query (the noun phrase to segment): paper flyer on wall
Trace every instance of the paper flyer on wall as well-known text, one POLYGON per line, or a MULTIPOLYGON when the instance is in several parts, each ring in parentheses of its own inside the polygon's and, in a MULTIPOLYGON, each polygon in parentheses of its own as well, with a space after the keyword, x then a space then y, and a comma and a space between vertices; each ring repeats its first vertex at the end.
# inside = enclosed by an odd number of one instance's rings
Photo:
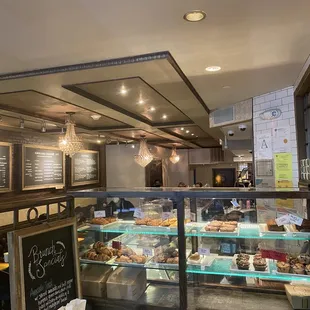
POLYGON ((262 159, 272 159, 273 155, 272 148, 272 143, 271 130, 269 133, 259 134, 257 135, 256 139, 257 151, 255 156, 257 160, 262 159))
POLYGON ((276 153, 287 153, 291 152, 290 130, 290 129, 289 125, 288 127, 278 128, 274 128, 273 131, 273 152, 276 153))

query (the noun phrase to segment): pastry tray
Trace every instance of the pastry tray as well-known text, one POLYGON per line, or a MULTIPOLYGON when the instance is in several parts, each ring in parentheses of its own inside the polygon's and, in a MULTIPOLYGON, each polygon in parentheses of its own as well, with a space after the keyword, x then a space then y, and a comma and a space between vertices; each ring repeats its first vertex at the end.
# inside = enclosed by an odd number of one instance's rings
POLYGON ((216 256, 212 255, 204 256, 201 255, 199 260, 197 261, 190 260, 189 257, 191 255, 189 255, 187 260, 187 264, 190 265, 199 266, 210 267, 212 264, 216 256))
POLYGON ((207 236, 210 235, 218 234, 222 236, 237 236, 238 234, 238 225, 233 232, 229 232, 213 231, 207 231, 206 232, 205 227, 211 223, 209 222, 207 222, 206 225, 204 225, 200 231, 200 233, 202 233, 207 236))
POLYGON ((293 238, 294 236, 297 237, 306 237, 310 238, 310 232, 301 232, 297 230, 294 224, 286 224, 288 225, 284 225, 285 231, 286 229, 287 234, 292 234, 293 238))
POLYGON ((288 275, 293 277, 297 276, 295 277, 308 277, 306 278, 310 277, 310 275, 304 274, 287 273, 276 271, 278 270, 273 270, 272 273, 278 275, 288 275))
POLYGON ((106 228, 113 225, 114 224, 122 222, 122 220, 116 220, 118 221, 114 221, 114 222, 103 225, 97 224, 89 224, 89 228, 90 227, 95 230, 107 229, 106 228))
POLYGON ((117 257, 115 257, 108 261, 107 264, 116 265, 116 264, 120 266, 131 267, 136 267, 141 266, 139 267, 144 267, 147 263, 149 261, 153 258, 153 256, 149 256, 146 258, 146 262, 142 264, 133 262, 132 263, 120 262, 116 262, 117 257))
POLYGON ((245 272, 245 273, 249 272, 253 273, 262 274, 270 273, 269 261, 267 258, 266 261, 267 267, 265 271, 256 271, 253 264, 254 256, 255 255, 250 255, 249 261, 250 263, 249 269, 247 270, 238 269, 238 267, 236 261, 238 254, 235 254, 233 257, 230 269, 230 271, 237 272, 245 272))
POLYGON ((149 267, 157 268, 157 267, 161 269, 172 269, 176 270, 176 269, 178 270, 179 269, 179 265, 177 264, 160 263, 158 263, 154 261, 155 257, 152 257, 148 262, 147 264, 146 262, 146 266, 151 266, 149 267))
POLYGON ((139 232, 140 229, 144 231, 146 227, 149 230, 147 231, 154 232, 156 235, 156 232, 175 232, 177 231, 177 227, 173 227, 157 226, 139 225, 134 224, 132 227, 132 229, 138 232, 139 232))
POLYGON ((266 236, 284 236, 286 235, 286 231, 269 231, 268 228, 267 224, 259 224, 259 228, 261 235, 266 236))

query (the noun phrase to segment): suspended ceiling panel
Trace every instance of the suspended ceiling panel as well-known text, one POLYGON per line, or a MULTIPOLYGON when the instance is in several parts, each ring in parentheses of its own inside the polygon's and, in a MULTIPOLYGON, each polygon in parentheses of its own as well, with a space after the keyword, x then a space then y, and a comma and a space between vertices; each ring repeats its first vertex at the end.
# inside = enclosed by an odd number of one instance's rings
POLYGON ((66 112, 75 112, 74 119, 77 125, 89 129, 107 128, 116 127, 122 127, 126 126, 125 124, 110 118, 101 115, 100 119, 96 121, 92 119, 91 115, 95 114, 94 112, 69 103, 36 91, 28 90, 30 91, 22 91, 0 94, 0 109, 5 109, 16 112, 22 115, 24 114, 45 119, 53 120, 64 124, 66 117, 66 112))
POLYGON ((189 140, 193 140, 199 138, 210 138, 210 136, 198 126, 178 126, 180 127, 170 128, 166 128, 165 131, 178 136, 182 138, 183 139, 189 140))
POLYGON ((133 140, 137 140, 141 138, 143 136, 149 141, 153 140, 157 140, 157 141, 161 139, 161 137, 157 135, 141 130, 134 129, 132 130, 118 131, 114 133, 114 136, 130 140, 133 139, 133 140))
POLYGON ((135 118, 144 120, 152 124, 159 124, 164 125, 165 123, 178 122, 191 122, 191 120, 168 100, 143 80, 139 77, 134 77, 130 78, 109 81, 105 81, 76 85, 72 85, 68 88, 74 91, 83 90, 83 94, 86 98, 90 98, 92 95, 104 100, 103 103, 112 106, 117 110, 122 111, 126 114, 132 115, 135 118))

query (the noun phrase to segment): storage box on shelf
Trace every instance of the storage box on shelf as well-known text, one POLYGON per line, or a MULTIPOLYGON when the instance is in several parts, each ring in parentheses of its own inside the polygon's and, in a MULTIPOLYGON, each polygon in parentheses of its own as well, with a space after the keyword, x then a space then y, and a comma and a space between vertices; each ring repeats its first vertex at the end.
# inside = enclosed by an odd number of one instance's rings
MULTIPOLYGON (((178 271, 180 299, 179 309, 187 309, 187 281, 196 281, 197 286, 201 281, 191 276, 210 275, 232 278, 254 278, 263 280, 280 281, 284 283, 293 281, 303 283, 310 282, 310 275, 307 274, 310 269, 310 257, 300 257, 304 241, 310 240, 310 229, 306 220, 298 225, 290 222, 277 226, 274 222, 275 218, 268 218, 265 222, 257 223, 241 222, 249 218, 242 215, 248 210, 235 210, 225 209, 226 214, 222 216, 222 220, 216 217, 203 221, 206 217, 205 210, 203 206, 204 202, 212 199, 229 201, 234 198, 239 199, 251 200, 254 204, 251 208, 251 212, 255 209, 255 199, 310 199, 310 193, 305 190, 300 190, 227 189, 157 189, 119 190, 100 189, 81 191, 72 193, 75 197, 120 198, 136 198, 159 199, 168 198, 173 202, 179 212, 160 208, 156 210, 155 203, 149 202, 145 208, 137 206, 133 220, 117 220, 105 225, 96 225, 89 223, 79 228, 79 232, 87 235, 92 234, 93 238, 89 244, 88 250, 92 259, 87 258, 87 254, 81 257, 81 263, 92 264, 101 264, 114 267, 132 268, 146 270, 146 278, 149 283, 148 272, 178 271), (105 251, 111 254, 104 260, 97 259, 101 255, 100 251, 105 251), (99 251, 96 246, 96 242, 106 240, 99 251), (189 202, 190 210, 185 210, 184 201, 189 202), (281 264, 288 265, 289 269, 281 268, 281 264), (246 255, 236 256, 242 252, 246 255), (115 246, 120 248, 115 252, 115 246), (126 253, 121 253, 123 249, 126 253)), ((156 281, 160 288, 161 275, 156 281)))

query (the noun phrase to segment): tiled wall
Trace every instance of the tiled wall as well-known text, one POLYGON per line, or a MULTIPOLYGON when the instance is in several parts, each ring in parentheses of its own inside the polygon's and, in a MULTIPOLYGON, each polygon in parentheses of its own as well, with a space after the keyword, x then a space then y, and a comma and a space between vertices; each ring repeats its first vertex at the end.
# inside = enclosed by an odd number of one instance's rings
POLYGON ((257 135, 266 133, 272 135, 272 129, 279 127, 284 127, 289 128, 290 132, 290 141, 292 157, 293 177, 293 186, 297 188, 299 179, 298 170, 297 145, 295 123, 294 100, 293 91, 293 86, 269 93, 253 98, 253 111, 254 145, 254 156, 256 159, 257 149, 258 148, 257 141, 257 135), (281 110, 282 114, 277 119, 273 120, 262 120, 259 115, 263 112, 272 108, 277 108, 281 110))

